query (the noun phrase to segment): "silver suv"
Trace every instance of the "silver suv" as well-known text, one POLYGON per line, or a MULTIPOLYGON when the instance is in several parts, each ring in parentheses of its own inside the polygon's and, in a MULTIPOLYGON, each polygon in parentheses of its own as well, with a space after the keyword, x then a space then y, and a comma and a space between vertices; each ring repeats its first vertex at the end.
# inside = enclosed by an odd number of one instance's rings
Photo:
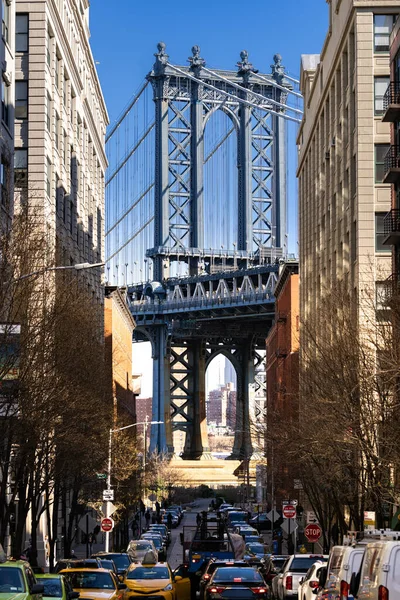
POLYGON ((298 598, 298 593, 299 581, 303 578, 310 568, 316 561, 321 560, 327 561, 328 557, 327 555, 306 554, 295 554, 290 557, 286 563, 282 571, 277 577, 277 585, 273 586, 276 591, 276 600, 282 600, 298 598))

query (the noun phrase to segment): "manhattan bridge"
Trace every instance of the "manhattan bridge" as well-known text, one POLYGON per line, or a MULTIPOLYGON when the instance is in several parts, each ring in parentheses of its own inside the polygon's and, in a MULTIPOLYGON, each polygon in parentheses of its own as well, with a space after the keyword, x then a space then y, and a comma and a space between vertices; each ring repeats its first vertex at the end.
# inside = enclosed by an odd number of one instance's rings
POLYGON ((287 124, 300 122, 302 114, 298 81, 285 72, 280 55, 274 55, 270 73, 261 73, 250 63, 247 51, 242 51, 235 71, 209 69, 195 45, 186 67, 171 64, 165 44, 159 42, 153 68, 106 138, 109 167, 106 185, 106 275, 109 285, 126 286, 130 309, 137 325, 133 341, 151 341, 153 361, 153 420, 162 422, 152 426, 150 449, 174 454, 174 431, 184 432, 185 444, 182 458, 196 460, 210 458, 206 420, 205 375, 207 367, 217 354, 223 354, 233 364, 237 377, 236 432, 230 459, 250 458, 256 452, 266 408, 265 340, 274 318, 274 291, 280 261, 287 259, 287 124))

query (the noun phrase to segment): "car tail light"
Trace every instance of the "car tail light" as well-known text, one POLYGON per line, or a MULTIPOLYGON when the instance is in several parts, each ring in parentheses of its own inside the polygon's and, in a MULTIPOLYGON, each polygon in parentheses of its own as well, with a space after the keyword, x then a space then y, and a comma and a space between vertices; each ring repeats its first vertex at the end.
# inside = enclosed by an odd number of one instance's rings
POLYGON ((293 588, 292 589, 293 584, 293 580, 292 576, 287 576, 286 579, 285 584, 286 590, 292 590, 293 588))
POLYGON ((340 600, 344 600, 348 598, 350 586, 349 583, 343 580, 341 580, 340 589, 340 600))
POLYGON ((222 593, 225 589, 225 587, 218 586, 214 586, 208 590, 210 591, 208 592, 213 593, 222 593))
POLYGON ((385 586, 381 585, 378 590, 378 600, 389 600, 389 591, 385 586))
POLYGON ((253 593, 258 594, 263 594, 267 593, 267 589, 264 587, 254 587, 250 588, 253 593))
POLYGON ((309 586, 314 589, 315 587, 316 589, 319 585, 319 581, 317 580, 313 580, 309 582, 309 586))
POLYGON ((210 579, 210 575, 208 574, 204 574, 203 577, 204 580, 208 580, 210 579))

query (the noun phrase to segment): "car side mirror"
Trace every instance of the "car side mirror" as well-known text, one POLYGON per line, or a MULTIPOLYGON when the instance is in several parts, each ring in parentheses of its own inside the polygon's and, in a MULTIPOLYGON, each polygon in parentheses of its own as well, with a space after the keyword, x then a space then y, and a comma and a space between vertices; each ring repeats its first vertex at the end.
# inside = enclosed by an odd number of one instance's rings
POLYGON ((323 588, 325 585, 327 577, 327 567, 321 567, 319 574, 319 580, 318 578, 319 587, 323 588))
POLYGON ((70 591, 68 595, 69 600, 75 600, 79 598, 80 597, 80 593, 76 591, 70 591))
POLYGON ((44 592, 44 585, 42 584, 34 584, 31 588, 31 594, 43 594, 44 592))
POLYGON ((318 594, 318 593, 320 589, 319 587, 316 587, 312 589, 312 593, 314 594, 318 594))
POLYGON ((182 576, 178 575, 177 574, 174 578, 175 582, 178 582, 182 580, 183 578, 182 576))
POLYGON ((299 584, 302 584, 304 582, 304 578, 302 578, 299 580, 299 584))
POLYGON ((124 575, 120 574, 118 576, 119 581, 122 583, 124 582, 124 575))
POLYGON ((119 583, 118 585, 118 589, 120 590, 124 590, 127 589, 127 585, 124 583, 119 583))

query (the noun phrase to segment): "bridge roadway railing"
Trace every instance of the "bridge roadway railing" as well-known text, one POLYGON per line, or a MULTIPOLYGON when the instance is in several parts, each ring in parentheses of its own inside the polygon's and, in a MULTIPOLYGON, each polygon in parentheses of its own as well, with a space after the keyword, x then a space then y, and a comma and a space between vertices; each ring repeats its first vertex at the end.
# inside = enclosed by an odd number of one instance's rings
POLYGON ((270 291, 262 291, 253 293, 233 295, 226 297, 221 297, 191 298, 175 300, 160 300, 156 299, 130 300, 130 309, 132 314, 151 313, 161 313, 178 312, 196 310, 204 310, 216 308, 226 308, 234 306, 249 306, 270 303, 274 303, 274 294, 270 291))

